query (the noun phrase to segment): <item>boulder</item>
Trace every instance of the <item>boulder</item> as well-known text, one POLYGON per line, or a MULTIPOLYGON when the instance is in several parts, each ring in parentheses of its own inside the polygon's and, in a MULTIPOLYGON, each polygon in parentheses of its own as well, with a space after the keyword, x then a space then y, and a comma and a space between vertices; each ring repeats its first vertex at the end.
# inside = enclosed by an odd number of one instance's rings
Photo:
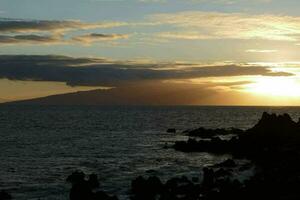
POLYGON ((146 199, 150 200, 155 199, 156 196, 161 194, 163 190, 163 185, 159 178, 155 176, 152 176, 147 179, 141 176, 138 177, 132 181, 131 185, 132 199, 146 199))
POLYGON ((169 128, 168 130, 167 128, 167 133, 176 133, 176 129, 174 128, 169 128))
POLYGON ((11 200, 12 198, 12 196, 8 193, 7 192, 2 190, 1 192, 0 190, 0 200, 11 200))
POLYGON ((72 188, 71 188, 69 196, 70 200, 115 200, 119 199, 115 196, 111 196, 106 193, 103 191, 99 191, 99 188, 100 184, 98 180, 98 178, 96 174, 91 174, 89 175, 87 180, 86 181, 86 176, 84 172, 80 171, 76 171, 71 174, 71 175, 67 177, 66 181, 72 184, 72 188), (98 190, 95 193, 94 190, 98 190))

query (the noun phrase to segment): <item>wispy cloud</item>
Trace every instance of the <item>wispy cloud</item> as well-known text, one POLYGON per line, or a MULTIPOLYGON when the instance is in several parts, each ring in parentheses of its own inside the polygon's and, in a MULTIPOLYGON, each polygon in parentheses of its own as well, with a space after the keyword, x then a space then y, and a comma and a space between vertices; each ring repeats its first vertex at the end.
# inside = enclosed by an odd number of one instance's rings
POLYGON ((112 40, 126 39, 130 36, 129 35, 123 34, 107 34, 91 33, 91 34, 75 36, 71 38, 67 38, 62 35, 39 35, 35 34, 19 35, 0 35, 0 45, 13 45, 20 44, 24 45, 28 44, 29 45, 33 45, 37 44, 39 45, 70 44, 74 44, 74 42, 77 44, 87 45, 94 44, 99 42, 114 41, 112 40))
POLYGON ((272 49, 249 49, 244 52, 253 53, 273 53, 278 52, 278 50, 272 49))
POLYGON ((31 34, 29 35, 16 35, 12 36, 8 35, 0 35, 0 44, 47 44, 62 43, 61 37, 55 36, 35 35, 31 34))
POLYGON ((207 35, 202 34, 202 33, 197 32, 193 31, 195 32, 190 31, 192 32, 165 32, 157 33, 157 36, 162 38, 169 39, 176 39, 193 40, 199 40, 212 39, 215 37, 211 37, 207 35))
POLYGON ((165 3, 169 1, 167 0, 137 0, 138 2, 145 3, 165 3))
POLYGON ((72 38, 73 41, 83 43, 88 44, 101 41, 108 41, 120 39, 126 39, 130 36, 127 34, 105 34, 95 33, 91 33, 91 34, 76 36, 72 38))
POLYGON ((127 25, 127 23, 123 22, 110 22, 88 23, 83 22, 79 21, 62 21, 40 20, 28 20, 6 19, 2 18, 0 21, 0 44, 10 45, 21 44, 41 44, 45 45, 56 44, 70 44, 74 42, 81 44, 86 44, 94 42, 122 39, 128 38, 128 35, 122 34, 109 34, 93 33, 82 35, 69 36, 66 32, 74 32, 82 30, 92 30, 102 28, 109 28, 127 25))
MULTIPOLYGON (((215 3, 229 5, 235 4, 248 2, 248 3, 251 1, 247 0, 186 0, 188 1, 196 3, 212 2, 215 3)), ((268 3, 272 2, 272 0, 252 0, 251 3, 268 3)))
MULTIPOLYGON (((249 0, 177 0, 176 3, 180 2, 195 3, 211 3, 216 4, 231 5, 235 4, 248 2, 249 4, 249 0)), ((166 2, 172 3, 175 1, 173 0, 136 0, 136 1, 144 3, 168 3, 166 2)), ((251 3, 268 3, 272 2, 272 0, 252 0, 251 3)), ((96 1, 105 1, 107 2, 109 0, 93 0, 96 1)), ((123 0, 119 0, 121 1, 123 0)))
POLYGON ((184 38, 191 39, 191 38, 198 39, 256 39, 273 40, 296 41, 300 39, 300 17, 273 15, 254 15, 238 13, 205 12, 197 11, 188 11, 184 12, 172 13, 155 14, 149 17, 150 21, 175 27, 179 31, 165 33, 159 35, 164 37, 168 36, 173 39, 178 37, 184 39, 184 38))
POLYGON ((127 25, 126 24, 125 22, 104 22, 90 23, 84 22, 77 20, 64 21, 46 20, 33 20, 13 19, 3 18, 1 19, 0 20, 0 33, 22 33, 45 32, 51 31, 58 32, 63 32, 73 30, 85 30, 99 28, 110 28, 115 27, 127 25))
MULTIPOLYGON (((0 19, 0 34, 2 34, 3 41, 10 44, 23 42, 29 44, 31 40, 19 39, 27 35, 36 35, 36 38, 51 37, 47 39, 58 39, 58 36, 65 40, 60 43, 68 44, 68 41, 64 41, 70 37, 69 42, 74 41, 85 44, 102 41, 106 41, 120 39, 127 39, 129 35, 134 34, 135 38, 144 37, 146 33, 149 38, 159 38, 169 40, 174 40, 178 39, 185 40, 201 40, 224 39, 235 39, 250 40, 257 39, 266 40, 289 41, 299 42, 300 38, 300 17, 279 15, 255 15, 239 13, 208 12, 196 11, 187 11, 184 12, 153 14, 140 21, 98 22, 90 23, 72 20, 68 21, 34 20, 0 19), (107 33, 103 34, 98 29, 96 34, 95 29, 113 28, 121 26, 127 26, 135 30, 131 33, 107 33), (92 31, 92 33, 86 33, 83 35, 77 35, 79 30, 92 31), (164 26, 164 31, 156 31, 156 26, 164 26), (141 27, 146 27, 152 31, 145 33, 141 27), (68 34, 70 32, 73 34, 68 34)), ((31 43, 36 44, 40 41, 40 43, 47 43, 42 40, 33 39, 31 43)))

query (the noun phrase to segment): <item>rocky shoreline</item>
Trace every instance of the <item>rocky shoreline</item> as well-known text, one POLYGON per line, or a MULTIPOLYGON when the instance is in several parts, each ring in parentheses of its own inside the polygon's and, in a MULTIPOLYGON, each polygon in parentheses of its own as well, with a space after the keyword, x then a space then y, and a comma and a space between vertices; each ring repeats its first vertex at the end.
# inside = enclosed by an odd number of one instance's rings
MULTIPOLYGON (((288 114, 279 115, 263 113, 262 117, 256 125, 245 131, 237 129, 207 129, 201 128, 187 132, 188 136, 204 138, 205 140, 190 139, 187 141, 180 141, 175 143, 173 147, 178 151, 191 152, 197 151, 221 154, 230 153, 234 158, 223 162, 202 170, 202 177, 195 177, 190 180, 186 177, 176 177, 169 180, 164 183, 156 176, 148 177, 139 177, 132 181, 131 188, 131 199, 134 200, 206 200, 229 199, 237 200, 264 199, 293 200, 300 199, 300 193, 298 189, 300 185, 300 123, 294 122, 288 114), (238 179, 236 171, 243 173, 249 169, 253 172, 252 176, 247 179, 242 181, 238 179), (248 159, 250 162, 240 166, 234 159, 239 159, 242 158, 248 159), (217 136, 229 134, 236 135, 229 140, 222 140, 217 136)), ((110 197, 98 199, 110 199, 110 197)))
MULTIPOLYGON (((207 129, 201 128, 194 130, 189 130, 184 133, 191 137, 186 141, 179 141, 174 143, 173 148, 178 151, 189 152, 206 152, 216 154, 231 154, 233 158, 212 166, 203 168, 201 172, 199 171, 200 176, 191 178, 184 177, 175 177, 163 182, 157 176, 141 176, 131 181, 130 198, 133 200, 217 200, 221 199, 246 200, 258 199, 293 200, 300 199, 300 194, 299 190, 300 182, 300 122, 294 122, 288 114, 279 115, 264 113, 258 123, 251 128, 246 130, 233 129, 207 129), (233 135, 235 136, 228 140, 221 139, 218 135, 233 135), (245 173, 252 174, 245 179, 241 180, 238 175, 245 173), (239 159, 245 159, 248 161, 243 163, 238 162, 239 159)), ((95 173, 88 176, 82 172, 78 171, 72 174, 65 180, 72 185, 70 192, 70 200, 118 200, 116 196, 108 194, 101 190, 101 186, 95 173)), ((3 191, 0 194, 0 200, 6 200, 11 199, 11 196, 3 191)))

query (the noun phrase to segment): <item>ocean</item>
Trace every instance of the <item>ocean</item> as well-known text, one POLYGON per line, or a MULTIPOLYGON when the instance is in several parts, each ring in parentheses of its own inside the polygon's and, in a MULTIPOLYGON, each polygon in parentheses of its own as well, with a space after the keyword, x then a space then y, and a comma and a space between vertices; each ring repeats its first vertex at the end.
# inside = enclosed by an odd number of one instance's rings
POLYGON ((75 170, 81 170, 87 173, 96 173, 100 180, 101 188, 111 194, 117 194, 120 199, 128 199, 128 193, 130 186, 131 180, 140 175, 157 175, 163 180, 176 176, 194 176, 199 175, 202 168, 222 161, 231 156, 228 155, 218 156, 206 153, 188 153, 178 152, 170 148, 165 149, 164 146, 186 138, 181 132, 187 129, 197 128, 201 126, 209 128, 225 128, 234 127, 244 129, 249 128, 257 122, 264 111, 279 113, 289 113, 296 122, 300 116, 300 107, 238 107, 204 106, 113 106, 109 107, 97 106, 41 106, 1 105, 0 110, 0 190, 7 190, 15 199, 26 200, 40 199, 63 200, 68 199, 68 192, 71 186, 64 180, 75 170), (179 131, 175 134, 165 132, 169 128, 175 128, 179 131))

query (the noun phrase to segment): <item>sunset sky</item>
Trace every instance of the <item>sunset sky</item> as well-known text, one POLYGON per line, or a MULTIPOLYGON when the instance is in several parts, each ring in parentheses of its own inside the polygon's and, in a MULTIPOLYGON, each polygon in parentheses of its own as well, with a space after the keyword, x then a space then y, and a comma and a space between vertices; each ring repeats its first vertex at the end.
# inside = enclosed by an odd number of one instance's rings
POLYGON ((175 105, 179 104, 190 105, 300 105, 300 0, 294 0, 0 0, 0 102, 6 102, 80 91, 95 90, 88 100, 93 104, 128 104, 175 105))

